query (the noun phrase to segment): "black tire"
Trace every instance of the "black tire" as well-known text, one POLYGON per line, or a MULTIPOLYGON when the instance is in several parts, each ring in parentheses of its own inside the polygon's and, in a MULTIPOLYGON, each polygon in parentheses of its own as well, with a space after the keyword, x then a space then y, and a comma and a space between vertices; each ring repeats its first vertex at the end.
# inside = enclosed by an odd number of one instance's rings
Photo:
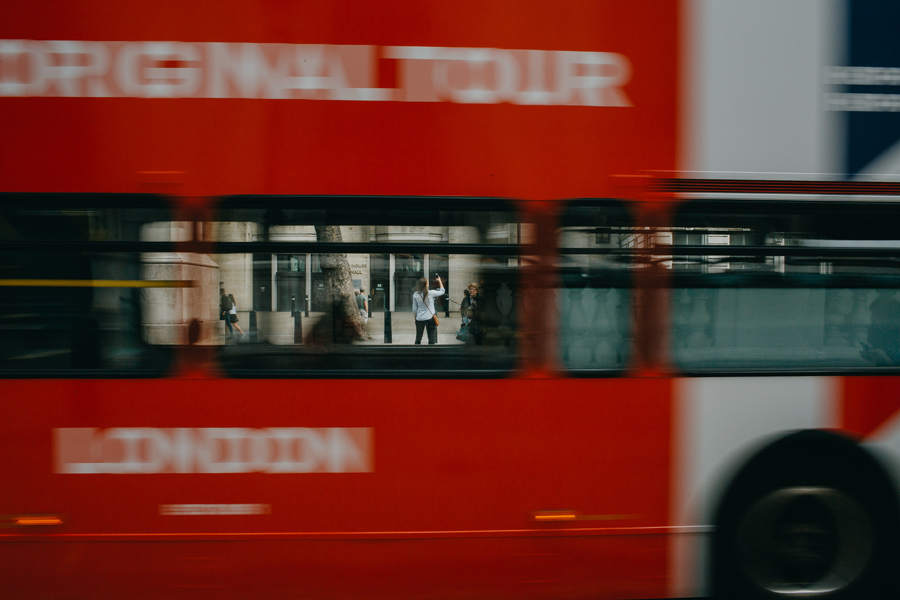
POLYGON ((838 600, 897 597, 895 570, 898 558, 898 514, 896 494, 882 468, 856 443, 838 435, 816 431, 805 431, 788 436, 765 449, 742 470, 724 497, 715 520, 712 563, 713 592, 716 597, 734 599, 808 598, 838 600))

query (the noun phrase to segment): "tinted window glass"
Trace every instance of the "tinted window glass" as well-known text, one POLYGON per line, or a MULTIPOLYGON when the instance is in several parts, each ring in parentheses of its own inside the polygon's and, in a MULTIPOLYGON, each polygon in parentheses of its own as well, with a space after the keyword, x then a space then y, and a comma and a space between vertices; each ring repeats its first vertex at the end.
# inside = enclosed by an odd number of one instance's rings
POLYGON ((633 227, 621 206, 610 201, 588 200, 571 203, 562 217, 558 236, 561 284, 556 293, 559 319, 559 351, 562 364, 570 370, 620 369, 626 365, 632 348, 630 319, 632 300, 629 269, 640 265, 632 255, 633 249, 644 247, 650 242, 646 233, 633 227))
POLYGON ((158 373, 167 366, 170 354, 164 346, 180 342, 187 325, 183 314, 173 315, 172 308, 176 296, 183 295, 190 285, 164 267, 174 261, 170 239, 189 235, 190 227, 172 220, 160 199, 130 196, 45 195, 5 195, 0 198, 0 286, 0 326, 4 343, 0 344, 0 370, 7 376, 69 375, 100 371, 113 375, 158 373))
POLYGON ((900 236, 895 228, 900 211, 896 205, 835 202, 824 204, 783 201, 778 203, 700 202, 685 204, 668 233, 674 273, 671 301, 673 355, 678 365, 687 369, 809 369, 832 368, 855 369, 894 367, 900 363, 900 236))

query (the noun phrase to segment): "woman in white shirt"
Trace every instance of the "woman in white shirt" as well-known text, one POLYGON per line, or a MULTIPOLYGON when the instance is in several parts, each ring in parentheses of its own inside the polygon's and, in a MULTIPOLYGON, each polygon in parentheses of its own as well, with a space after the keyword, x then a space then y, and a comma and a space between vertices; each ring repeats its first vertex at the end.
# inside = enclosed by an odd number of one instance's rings
POLYGON ((241 335, 242 340, 246 335, 238 324, 238 320, 236 304, 234 298, 233 294, 228 294, 228 296, 231 301, 231 308, 228 317, 234 328, 236 328, 241 335))
POLYGON ((428 330, 428 344, 437 344, 437 329, 434 319, 435 315, 434 306, 434 298, 443 295, 445 292, 440 276, 437 276, 438 289, 429 291, 428 279, 424 278, 420 278, 417 283, 417 289, 413 296, 413 310, 416 314, 416 333, 415 344, 421 344, 421 340, 423 335, 423 331, 428 330))

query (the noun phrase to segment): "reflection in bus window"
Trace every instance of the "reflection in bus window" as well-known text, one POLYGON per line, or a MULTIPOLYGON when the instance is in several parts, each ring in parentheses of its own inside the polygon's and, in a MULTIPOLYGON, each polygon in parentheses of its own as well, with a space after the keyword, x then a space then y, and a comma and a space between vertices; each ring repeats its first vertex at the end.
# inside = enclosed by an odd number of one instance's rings
POLYGON ((626 365, 632 346, 630 323, 632 297, 627 269, 629 265, 628 249, 649 244, 646 235, 631 226, 621 207, 606 201, 582 201, 571 204, 562 217, 558 238, 562 284, 557 291, 557 303, 559 319, 559 352, 562 365, 570 370, 619 369, 626 365))
POLYGON ((222 346, 221 358, 231 373, 239 375, 270 371, 308 376, 339 371, 345 374, 392 376, 429 371, 492 374, 510 370, 521 331, 517 317, 519 248, 522 226, 506 203, 482 199, 432 199, 265 197, 233 197, 225 200, 214 221, 203 224, 205 239, 216 242, 216 252, 210 259, 218 265, 222 290, 234 296, 235 317, 246 335, 230 331, 226 322, 218 328, 217 343, 222 346), (419 280, 426 278, 432 291, 439 285, 438 276, 446 292, 433 301, 438 322, 438 347, 415 347, 416 330, 413 299, 419 280), (484 289, 481 345, 457 333, 461 324, 459 308, 467 285, 477 281, 484 289), (368 306, 366 319, 359 314, 359 305, 368 306), (363 289, 364 301, 356 300, 363 289))
POLYGON ((900 365, 900 303, 896 297, 900 283, 900 238, 893 226, 900 214, 898 207, 887 204, 811 203, 722 203, 716 204, 688 203, 677 216, 666 252, 674 256, 671 300, 673 359, 685 369, 754 369, 869 368, 900 365))
POLYGON ((4 291, 0 297, 0 325, 4 334, 0 350, 0 372, 15 376, 25 373, 70 375, 79 371, 105 370, 110 374, 144 374, 162 371, 171 355, 163 346, 187 342, 188 320, 184 312, 174 313, 175 300, 190 292, 190 282, 184 280, 182 268, 177 275, 171 270, 178 254, 171 252, 171 242, 190 236, 190 226, 172 221, 159 200, 147 197, 26 195, 4 195, 0 201, 0 279, 4 291))

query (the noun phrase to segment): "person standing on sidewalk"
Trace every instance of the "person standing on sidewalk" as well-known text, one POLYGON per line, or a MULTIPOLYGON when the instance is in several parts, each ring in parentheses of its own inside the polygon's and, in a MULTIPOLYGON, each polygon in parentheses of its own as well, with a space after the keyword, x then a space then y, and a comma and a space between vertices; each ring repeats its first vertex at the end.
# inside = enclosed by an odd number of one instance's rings
MULTIPOLYGON (((365 288, 360 288, 356 296, 359 312, 364 324, 364 329, 367 325, 368 317, 368 305, 365 293, 365 288)), ((366 329, 366 339, 371 340, 373 339, 366 329)))
POLYGON ((434 299, 444 294, 445 292, 442 281, 438 274, 437 279, 438 289, 434 290, 429 290, 428 280, 424 277, 417 280, 417 289, 413 296, 413 311, 415 314, 416 333, 415 344, 421 344, 421 340, 423 336, 423 332, 427 330, 428 334, 428 343, 431 345, 437 344, 437 326, 435 322, 434 299))
POLYGON ((220 320, 224 320, 226 327, 226 333, 228 338, 233 338, 233 327, 230 318, 230 312, 233 306, 231 299, 226 294, 225 289, 220 289, 220 320))
POLYGON ((236 303, 233 294, 228 294, 228 297, 231 301, 231 308, 229 312, 229 318, 230 322, 234 328, 236 328, 241 335, 241 339, 247 337, 238 323, 238 319, 236 303))
POLYGON ((480 286, 473 282, 468 285, 464 298, 460 305, 460 311, 462 318, 462 328, 467 330, 465 337, 468 341, 473 341, 477 344, 481 344, 483 340, 483 332, 479 318, 481 308, 482 298, 480 294, 480 286))

